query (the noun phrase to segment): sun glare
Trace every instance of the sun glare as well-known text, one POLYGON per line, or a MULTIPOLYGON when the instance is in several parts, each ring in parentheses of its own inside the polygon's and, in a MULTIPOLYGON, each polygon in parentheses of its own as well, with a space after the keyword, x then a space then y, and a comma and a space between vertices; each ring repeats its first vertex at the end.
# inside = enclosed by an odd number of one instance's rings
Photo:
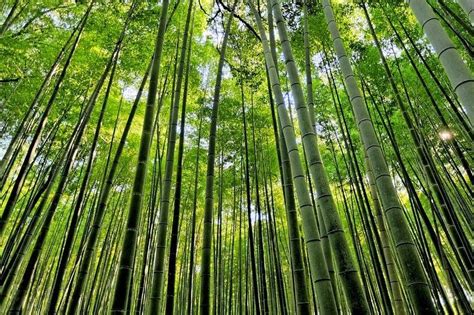
POLYGON ((452 140, 454 136, 452 132, 453 131, 451 131, 447 129, 444 129, 439 132, 439 136, 441 140, 446 141, 452 140))

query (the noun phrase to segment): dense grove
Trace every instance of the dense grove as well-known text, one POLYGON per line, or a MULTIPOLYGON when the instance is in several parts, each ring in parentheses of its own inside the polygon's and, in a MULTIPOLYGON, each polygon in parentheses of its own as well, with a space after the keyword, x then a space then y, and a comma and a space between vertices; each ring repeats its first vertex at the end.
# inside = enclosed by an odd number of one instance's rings
POLYGON ((473 256, 474 27, 474 0, 404 0, 376 1, 354 0, 239 1, 179 0, 41 1, 7 0, 0 2, 0 314, 158 314, 410 314, 467 314, 472 312, 474 275, 473 256))

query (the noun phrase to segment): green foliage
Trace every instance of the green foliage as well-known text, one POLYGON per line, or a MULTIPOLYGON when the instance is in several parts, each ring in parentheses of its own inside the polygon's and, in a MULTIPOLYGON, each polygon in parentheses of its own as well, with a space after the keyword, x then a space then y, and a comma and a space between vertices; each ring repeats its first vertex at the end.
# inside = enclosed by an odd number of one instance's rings
MULTIPOLYGON (((238 313, 237 283, 248 278, 236 272, 239 254, 246 265, 248 243, 244 176, 245 172, 242 97, 248 126, 252 213, 256 216, 255 205, 257 194, 262 198, 265 260, 275 274, 278 268, 271 251, 277 251, 288 304, 293 304, 289 239, 283 186, 273 125, 263 47, 255 33, 255 20, 247 4, 240 3, 236 10, 225 58, 218 119, 215 174, 213 244, 219 237, 222 247, 220 257, 213 250, 212 270, 221 269, 227 300, 232 300, 238 313), (277 250, 270 240, 268 211, 274 215, 277 250), (222 220, 217 222, 217 208, 222 209, 222 220), (258 179, 260 191, 254 190, 258 179)), ((432 285, 432 295, 444 300, 445 311, 469 288, 469 278, 444 223, 438 200, 425 174, 408 127, 389 82, 359 1, 331 1, 337 22, 378 138, 417 248, 425 260, 423 267, 431 282, 439 270, 438 283, 432 285), (429 237, 428 225, 436 231, 439 244, 429 237), (415 190, 410 190, 407 179, 412 181, 415 190), (439 243, 447 249, 440 253, 439 243)), ((469 167, 472 163, 472 131, 459 121, 463 109, 435 52, 404 0, 365 1, 386 58, 404 102, 432 161, 434 169, 459 219, 459 230, 463 233, 470 225, 472 188, 469 167), (389 19, 401 36, 401 42, 394 34, 389 19), (421 55, 409 41, 407 35, 411 37, 421 55)), ((4 206, 40 115, 44 110, 65 60, 60 61, 59 67, 30 116, 32 101, 62 48, 87 9, 88 1, 36 1, 8 0, 0 3, 0 157, 14 144, 14 154, 1 164, 11 161, 11 169, 2 180, 0 210, 4 206), (22 131, 19 142, 11 142, 18 130, 22 131)), ((374 239, 364 226, 364 206, 370 213, 375 204, 370 197, 366 200, 357 194, 356 185, 369 192, 364 149, 351 104, 319 1, 308 1, 310 46, 314 101, 319 149, 343 229, 361 278, 375 288, 364 288, 371 304, 381 303, 380 284, 375 281, 377 261, 368 247, 374 239), (362 179, 353 174, 355 165, 361 170, 362 179)), ((133 1, 96 1, 46 124, 37 153, 0 243, 1 254, 19 248, 17 240, 8 248, 12 230, 23 236, 42 198, 47 202, 52 197, 40 189, 63 154, 88 100, 114 49, 133 1), (38 200, 29 211, 24 210, 39 190, 38 200)), ((221 1, 200 1, 194 8, 186 120, 185 132, 180 225, 175 299, 185 299, 190 247, 200 248, 206 189, 206 159, 213 92, 226 19, 230 14, 221 1), (193 193, 197 195, 196 243, 190 244, 193 193), (194 168, 198 152, 200 157, 196 175, 194 168), (195 176, 199 178, 196 193, 193 187, 195 176), (197 146, 199 131, 201 146, 197 146)), ((153 53, 161 7, 156 1, 137 1, 138 5, 127 28, 98 141, 89 182, 62 288, 75 278, 74 267, 82 253, 92 217, 140 84, 153 53)), ((138 301, 143 264, 153 265, 147 255, 153 256, 155 237, 146 249, 147 231, 155 235, 166 156, 170 110, 172 103, 176 56, 182 43, 187 1, 171 2, 160 71, 156 120, 148 164, 138 242, 130 311, 144 311, 138 301)), ((146 101, 146 91, 141 100, 121 157, 99 234, 97 247, 104 249, 94 253, 87 284, 91 299, 82 311, 107 312, 111 302, 107 285, 112 283, 120 254, 142 133, 146 101)), ((35 277, 33 287, 42 294, 29 294, 29 311, 42 309, 57 266, 63 237, 66 233, 93 139, 106 87, 101 91, 80 143, 79 153, 73 165, 45 242, 37 272, 51 271, 51 278, 35 277)), ((474 68, 472 53, 473 32, 463 11, 454 1, 446 1, 447 10, 438 0, 427 2, 441 14, 441 23, 471 72, 474 68)), ((302 1, 283 1, 282 10, 289 30, 289 39, 304 91, 305 51, 303 38, 302 1)), ((293 123, 302 161, 304 156, 291 85, 277 36, 278 72, 287 108, 293 123)), ((276 274, 268 276, 272 286, 271 310, 278 310, 276 274)), ((195 269, 193 300, 199 301, 199 271, 195 269)), ((340 291, 339 311, 347 310, 340 291)), ((201 257, 196 249, 195 265, 200 267, 201 257)), ((260 12, 266 17, 266 3, 261 3, 260 12)), ((212 295, 217 297, 218 286, 213 284, 212 295)), ((53 192, 59 182, 57 178, 51 183, 53 192)), ((184 302, 179 311, 189 310, 184 302)), ((18 273, 24 272, 24 259, 18 273)), ((27 258, 33 249, 26 248, 27 258)), ((223 2, 228 9, 233 3, 223 2)), ((172 194, 176 179, 172 178, 172 194)), ((468 234, 464 241, 473 241, 468 234)), ((377 248, 378 258, 384 255, 377 248)), ((310 192, 315 197, 317 188, 310 192)))

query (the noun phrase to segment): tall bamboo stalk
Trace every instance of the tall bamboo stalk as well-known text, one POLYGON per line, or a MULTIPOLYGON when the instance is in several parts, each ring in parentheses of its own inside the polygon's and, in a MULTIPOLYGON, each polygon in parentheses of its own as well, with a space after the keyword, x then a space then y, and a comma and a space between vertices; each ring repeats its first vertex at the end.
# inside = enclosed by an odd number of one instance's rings
MULTIPOLYGON (((472 96, 474 93, 474 79, 471 72, 458 53, 454 44, 444 29, 430 6, 426 0, 407 0, 408 3, 424 32, 433 46, 442 65, 450 81, 452 87, 458 96, 460 101, 463 106, 471 125, 474 126, 474 100, 472 96)), ((471 2, 471 8, 466 7, 465 9, 468 13, 472 22, 471 14, 474 16, 471 2)))
POLYGON ((303 219, 303 229, 305 237, 305 241, 310 259, 312 280, 319 299, 320 312, 324 313, 332 313, 336 312, 336 305, 334 298, 333 291, 325 259, 321 259, 323 256, 322 248, 315 217, 300 158, 294 130, 285 107, 284 100, 277 72, 262 22, 252 2, 248 3, 256 19, 264 50, 266 65, 268 70, 275 101, 277 105, 278 114, 287 147, 287 151, 289 156, 295 190, 296 190, 300 209, 303 219))
MULTIPOLYGON (((206 186, 204 216, 204 223, 202 243, 201 272, 201 279, 200 306, 201 314, 205 315, 209 314, 210 310, 211 282, 211 263, 212 241, 213 212, 214 204, 214 174, 215 156, 217 132, 217 125, 219 104, 222 80, 222 71, 225 60, 225 54, 233 16, 230 14, 226 22, 223 41, 221 47, 213 98, 210 129, 209 136, 209 143, 207 159, 206 186)), ((235 0, 231 11, 233 12, 237 4, 237 0, 235 0)))
POLYGON ((357 125, 360 133, 366 154, 369 160, 370 166, 374 174, 377 188, 391 234, 395 244, 396 250, 406 277, 405 283, 415 308, 419 312, 435 312, 429 288, 423 268, 401 206, 384 157, 364 100, 361 94, 350 63, 349 56, 344 47, 334 16, 332 8, 328 0, 322 0, 324 13, 327 25, 330 32, 334 47, 344 79, 345 84, 352 106, 357 125))
POLYGON ((150 147, 153 131, 155 107, 157 90, 162 52, 167 20, 167 13, 169 4, 169 0, 163 0, 161 7, 159 26, 155 46, 151 70, 149 88, 146 108, 136 171, 127 222, 125 236, 123 242, 117 280, 115 284, 113 303, 111 309, 112 313, 120 314, 127 311, 129 295, 131 290, 133 268, 134 264, 138 234, 138 223, 140 219, 142 204, 150 147))

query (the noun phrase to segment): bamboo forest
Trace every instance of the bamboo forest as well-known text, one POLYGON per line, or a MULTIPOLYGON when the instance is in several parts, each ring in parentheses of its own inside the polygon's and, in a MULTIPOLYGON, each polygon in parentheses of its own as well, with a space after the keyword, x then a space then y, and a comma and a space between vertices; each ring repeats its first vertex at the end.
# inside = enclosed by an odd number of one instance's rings
POLYGON ((474 300, 474 0, 35 0, 2 0, 0 10, 0 314, 473 314, 474 300))

